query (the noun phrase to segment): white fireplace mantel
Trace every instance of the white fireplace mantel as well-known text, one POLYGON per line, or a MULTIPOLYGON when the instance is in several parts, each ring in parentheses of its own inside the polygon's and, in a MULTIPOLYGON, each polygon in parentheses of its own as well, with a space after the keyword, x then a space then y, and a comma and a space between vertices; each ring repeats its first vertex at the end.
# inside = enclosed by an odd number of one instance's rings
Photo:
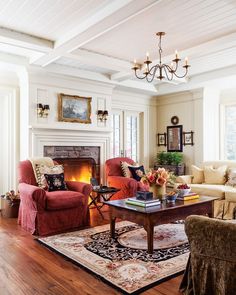
POLYGON ((42 128, 38 126, 36 127, 30 126, 30 144, 29 149, 31 157, 44 157, 44 146, 96 146, 100 147, 100 160, 101 168, 100 175, 105 182, 104 167, 105 161, 110 158, 111 132, 106 131, 84 130, 80 130, 63 128, 59 129, 59 128, 55 129, 50 126, 42 128))

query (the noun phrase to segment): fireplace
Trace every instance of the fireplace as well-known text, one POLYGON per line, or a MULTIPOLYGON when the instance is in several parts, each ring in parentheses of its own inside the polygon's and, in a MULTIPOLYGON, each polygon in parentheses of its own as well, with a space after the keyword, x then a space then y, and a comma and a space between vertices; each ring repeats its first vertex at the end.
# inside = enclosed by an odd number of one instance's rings
POLYGON ((97 179, 98 183, 100 183, 100 147, 88 146, 44 146, 44 156, 50 157, 58 163, 64 165, 65 180, 70 181, 70 180, 75 181, 79 181, 83 182, 90 183, 90 178, 92 177, 97 179))

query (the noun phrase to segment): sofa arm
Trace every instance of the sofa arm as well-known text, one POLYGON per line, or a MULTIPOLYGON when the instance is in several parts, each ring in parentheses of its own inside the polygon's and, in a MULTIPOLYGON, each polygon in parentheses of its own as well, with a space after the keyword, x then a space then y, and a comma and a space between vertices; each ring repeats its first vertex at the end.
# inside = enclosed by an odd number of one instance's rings
POLYGON ((90 194, 92 190, 92 186, 89 184, 81 182, 75 181, 66 181, 67 186, 69 190, 74 191, 80 192, 86 196, 86 198, 90 194))
POLYGON ((191 184, 192 182, 193 176, 191 175, 180 175, 182 176, 178 176, 175 181, 178 183, 191 184))
POLYGON ((41 188, 28 184, 24 183, 20 183, 18 187, 20 195, 21 202, 26 206, 34 210, 40 211, 44 211, 46 206, 46 191, 41 188))

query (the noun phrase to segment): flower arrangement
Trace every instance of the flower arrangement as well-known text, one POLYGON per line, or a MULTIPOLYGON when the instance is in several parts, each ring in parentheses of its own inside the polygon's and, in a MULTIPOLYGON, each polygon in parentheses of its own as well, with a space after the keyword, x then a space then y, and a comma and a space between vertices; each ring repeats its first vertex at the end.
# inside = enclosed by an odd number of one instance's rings
POLYGON ((152 185, 163 186, 167 184, 167 182, 168 182, 172 180, 173 174, 164 169, 166 168, 159 168, 156 170, 151 170, 144 175, 141 179, 141 182, 145 185, 154 186, 152 185))
POLYGON ((18 193, 13 190, 8 191, 10 192, 6 192, 6 194, 1 197, 4 198, 7 200, 12 201, 10 202, 18 201, 20 198, 19 193, 18 193))

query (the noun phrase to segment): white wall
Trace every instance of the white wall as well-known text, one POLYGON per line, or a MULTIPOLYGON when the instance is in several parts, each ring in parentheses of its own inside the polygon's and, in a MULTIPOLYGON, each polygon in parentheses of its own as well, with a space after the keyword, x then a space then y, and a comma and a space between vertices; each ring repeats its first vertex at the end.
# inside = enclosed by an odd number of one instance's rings
MULTIPOLYGON (((49 130, 66 134, 80 132, 80 136, 84 135, 89 136, 97 136, 101 133, 101 137, 111 137, 111 112, 112 108, 118 108, 131 111, 134 110, 140 112, 141 121, 143 122, 143 131, 141 136, 142 144, 142 150, 141 161, 148 168, 150 160, 152 161, 156 151, 155 133, 156 119, 156 110, 155 103, 150 95, 139 94, 127 91, 115 90, 113 85, 75 78, 50 74, 34 72, 29 72, 29 85, 28 89, 29 93, 28 110, 29 115, 28 126, 28 140, 23 141, 20 149, 24 150, 26 144, 26 150, 28 150, 28 156, 22 154, 22 159, 32 156, 41 156, 38 141, 43 132, 45 133, 49 130), (93 123, 89 124, 58 122, 57 107, 58 109, 58 94, 60 93, 83 96, 88 97, 92 97, 92 112, 91 116, 92 122, 93 123), (41 118, 37 117, 36 107, 37 103, 50 104, 50 110, 48 118, 41 118), (106 109, 109 113, 108 119, 106 123, 97 120, 97 109, 106 109)), ((111 154, 106 150, 107 157, 111 154)), ((26 131, 22 130, 23 134, 26 131)))
MULTIPOLYGON (((189 170, 190 165, 194 163, 198 165, 202 162, 203 156, 203 103, 203 99, 202 90, 197 90, 193 91, 190 91, 157 97, 158 102, 157 107, 157 133, 162 133, 166 132, 168 126, 172 126, 171 121, 171 117, 178 116, 179 120, 179 125, 183 125, 183 131, 187 132, 194 131, 194 146, 183 146, 184 160, 187 166, 186 172, 189 173, 190 169, 189 170)), ((157 151, 167 151, 166 147, 157 147, 157 151)))
POLYGON ((203 117, 203 143, 204 141, 203 149, 204 147, 203 156, 204 154, 203 161, 215 160, 219 160, 220 156, 220 120, 219 122, 220 114, 220 91, 215 88, 206 87, 205 86, 203 96, 204 94, 203 107, 204 112, 203 117))
POLYGON ((0 131, 1 135, 0 154, 0 194, 4 194, 8 191, 12 189, 16 190, 17 186, 17 166, 19 159, 19 126, 18 117, 19 99, 18 92, 17 88, 9 87, 0 87, 0 131))

